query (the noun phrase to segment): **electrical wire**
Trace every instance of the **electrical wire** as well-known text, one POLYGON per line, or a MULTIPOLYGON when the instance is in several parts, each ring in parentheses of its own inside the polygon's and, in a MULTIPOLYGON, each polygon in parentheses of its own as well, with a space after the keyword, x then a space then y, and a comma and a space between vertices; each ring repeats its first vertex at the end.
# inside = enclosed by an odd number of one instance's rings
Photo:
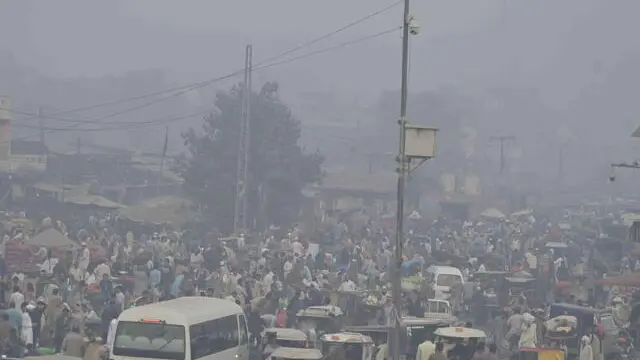
MULTIPOLYGON (((13 120, 13 126, 18 127, 41 129, 38 122, 30 122, 31 120, 36 120, 29 118, 22 118, 13 120), (24 124, 26 120, 31 124, 24 124)), ((43 119, 54 120, 61 122, 76 123, 89 124, 93 124, 94 122, 90 120, 73 119, 61 118, 43 115, 39 118, 43 119)), ((101 122, 101 124, 117 124, 126 125, 139 124, 141 121, 119 121, 117 122, 101 122)), ((28 116, 38 116, 37 114, 11 109, 3 109, 5 110, 19 115, 28 116)))
MULTIPOLYGON (((97 108, 110 106, 122 103, 136 101, 176 91, 187 90, 181 94, 205 87, 211 84, 243 73, 244 69, 233 72, 227 75, 177 87, 122 99, 105 102, 62 111, 47 116, 49 119, 55 116, 85 111, 97 108)), ((281 53, 256 63, 253 68, 259 67, 304 48, 310 46, 355 26, 380 14, 387 11, 400 4, 403 0, 397 0, 391 4, 354 21, 331 32, 303 43, 281 53)), ((33 114, 33 118, 37 118, 39 115, 33 114)))
MULTIPOLYGON (((211 113, 212 109, 206 109, 206 110, 184 115, 161 119, 157 119, 138 122, 130 122, 121 127, 119 124, 116 126, 95 128, 83 129, 76 129, 73 131, 82 132, 107 131, 119 131, 139 129, 150 127, 145 125, 155 126, 159 125, 163 125, 182 120, 199 116, 204 116, 211 113)), ((35 129, 39 129, 56 132, 61 131, 67 131, 67 128, 57 128, 47 127, 43 128, 35 125, 17 124, 16 127, 20 128, 35 129)), ((117 125, 112 123, 111 123, 113 125, 117 125)))
POLYGON ((267 63, 282 57, 319 42, 346 30, 378 15, 389 10, 403 2, 403 0, 399 0, 381 9, 369 14, 342 27, 324 35, 301 44, 293 48, 273 57, 267 59, 258 64, 258 66, 261 64, 267 63))
MULTIPOLYGON (((296 61, 332 51, 376 38, 400 30, 402 27, 395 27, 390 29, 366 36, 330 47, 314 51, 309 53, 256 67, 253 69, 256 71, 296 61)), ((76 129, 81 125, 98 123, 107 118, 113 117, 126 112, 137 109, 153 105, 158 102, 163 101, 169 98, 180 96, 185 92, 191 91, 189 88, 170 96, 155 100, 110 114, 90 120, 86 120, 64 128, 47 129, 44 134, 49 134, 54 132, 67 131, 81 131, 84 129, 76 129)), ((145 122, 129 123, 133 126, 137 124, 145 124, 155 126, 159 124, 163 125, 165 120, 152 120, 145 122)), ((131 130, 131 127, 122 127, 120 123, 114 122, 109 124, 117 124, 118 128, 105 128, 104 130, 131 130)), ((13 140, 22 140, 37 136, 39 134, 31 134, 13 140)), ((233 76, 236 74, 229 74, 223 77, 217 78, 219 81, 233 76)), ((96 131, 103 130, 101 127, 96 129, 85 129, 83 130, 96 131)))
MULTIPOLYGON (((121 114, 139 109, 151 106, 159 102, 163 101, 167 99, 176 97, 181 95, 191 90, 186 88, 185 90, 163 98, 157 99, 132 107, 100 117, 92 119, 82 123, 78 123, 68 126, 68 127, 55 130, 48 130, 44 132, 46 136, 47 135, 55 132, 77 130, 77 128, 83 125, 90 123, 98 123, 105 119, 109 118, 114 117, 121 114)), ((40 135, 38 134, 31 134, 12 140, 24 140, 40 135)), ((227 77, 231 77, 229 74, 227 77)), ((128 130, 127 128, 122 130, 128 130)))
POLYGON ((286 59, 256 68, 253 70, 259 70, 288 63, 306 58, 313 56, 342 48, 379 37, 399 30, 403 27, 399 26, 393 28, 370 35, 346 42, 330 47, 287 59, 286 59))

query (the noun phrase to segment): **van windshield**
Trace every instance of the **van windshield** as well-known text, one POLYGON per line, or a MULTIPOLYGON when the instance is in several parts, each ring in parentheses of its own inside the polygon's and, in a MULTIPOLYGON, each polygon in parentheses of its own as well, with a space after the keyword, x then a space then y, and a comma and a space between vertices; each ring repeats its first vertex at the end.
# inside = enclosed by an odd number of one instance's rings
POLYGON ((439 286, 446 286, 450 287, 451 286, 455 283, 456 279, 460 279, 460 275, 450 274, 438 274, 437 277, 436 285, 439 286))
POLYGON ((152 358, 170 360, 185 360, 185 327, 178 325, 169 325, 162 323, 134 322, 128 321, 120 321, 117 326, 116 334, 113 347, 113 354, 121 356, 144 358, 152 358))

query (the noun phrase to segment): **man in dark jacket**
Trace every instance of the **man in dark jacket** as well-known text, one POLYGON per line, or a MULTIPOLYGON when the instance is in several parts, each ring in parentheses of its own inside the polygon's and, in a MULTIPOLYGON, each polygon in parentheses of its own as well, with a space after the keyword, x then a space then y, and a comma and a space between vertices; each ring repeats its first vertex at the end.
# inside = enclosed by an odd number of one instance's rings
POLYGON ((39 343, 42 320, 44 312, 46 306, 43 299, 39 299, 37 303, 37 307, 30 311, 29 314, 32 322, 33 334, 33 343, 36 347, 39 343))
POLYGON ((408 307, 408 314, 409 316, 418 317, 424 317, 425 315, 425 310, 422 305, 420 299, 419 300, 417 291, 413 291, 410 295, 408 307))
POLYGON ((56 353, 60 353, 62 348, 63 341, 67 334, 69 330, 70 318, 70 309, 65 306, 62 311, 58 316, 55 321, 55 331, 54 342, 56 353))
POLYGON ((112 297, 108 303, 103 312, 102 317, 102 333, 103 335, 102 340, 106 341, 110 324, 112 320, 117 318, 120 314, 121 308, 118 304, 117 305, 112 297))

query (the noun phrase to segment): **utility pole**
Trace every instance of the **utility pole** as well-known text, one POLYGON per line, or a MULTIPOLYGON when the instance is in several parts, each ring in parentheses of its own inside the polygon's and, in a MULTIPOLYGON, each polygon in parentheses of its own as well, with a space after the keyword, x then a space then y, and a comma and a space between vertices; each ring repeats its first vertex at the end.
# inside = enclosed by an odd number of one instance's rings
POLYGON ((506 168, 506 161, 504 149, 505 142, 510 141, 515 141, 515 137, 513 136, 497 136, 489 138, 491 142, 498 141, 500 144, 500 174, 503 174, 506 168))
POLYGON ((565 148, 568 144, 566 143, 561 144, 559 150, 558 169, 558 175, 559 179, 563 179, 564 169, 564 152, 565 148))
POLYGON ((160 189, 162 182, 163 184, 164 166, 165 158, 167 154, 168 148, 168 136, 169 128, 170 127, 166 126, 165 131, 165 135, 162 150, 159 170, 159 174, 156 189, 156 193, 158 197, 160 194, 160 189))
POLYGON ((402 33, 402 54, 401 77, 401 90, 399 128, 399 140, 397 192, 396 226, 395 255, 392 292, 395 311, 394 322, 394 331, 392 353, 392 360, 400 360, 400 351, 399 346, 402 328, 401 319, 402 302, 401 279, 401 271, 404 239, 403 232, 404 208, 405 174, 407 170, 406 151, 405 152, 406 138, 408 86, 409 37, 410 13, 410 0, 404 0, 403 22, 402 33))
POLYGON ((46 139, 46 134, 44 125, 44 115, 43 108, 39 107, 37 113, 38 117, 39 137, 40 141, 44 146, 46 139))
POLYGON ((238 158, 235 203, 234 210, 234 234, 238 235, 243 231, 247 229, 247 196, 248 198, 247 185, 248 165, 250 158, 249 142, 250 136, 251 99, 252 51, 252 46, 247 44, 245 56, 245 62, 244 81, 241 96, 241 112, 238 158))

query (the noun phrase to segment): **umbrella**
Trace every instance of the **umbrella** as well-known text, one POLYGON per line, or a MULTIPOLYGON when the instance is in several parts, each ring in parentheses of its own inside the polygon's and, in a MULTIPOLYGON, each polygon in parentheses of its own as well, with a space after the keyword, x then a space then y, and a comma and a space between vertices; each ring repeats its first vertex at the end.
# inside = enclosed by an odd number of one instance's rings
POLYGON ((510 215, 512 217, 517 217, 531 215, 533 212, 533 210, 529 209, 526 209, 522 210, 515 212, 510 215))
POLYGON ((35 236, 28 241, 28 244, 44 247, 71 247, 77 244, 71 240, 59 231, 55 229, 47 229, 40 233, 35 236))
POLYGON ((487 218, 494 219, 504 219, 506 216, 500 211, 494 208, 489 208, 485 210, 480 214, 480 215, 487 218))

